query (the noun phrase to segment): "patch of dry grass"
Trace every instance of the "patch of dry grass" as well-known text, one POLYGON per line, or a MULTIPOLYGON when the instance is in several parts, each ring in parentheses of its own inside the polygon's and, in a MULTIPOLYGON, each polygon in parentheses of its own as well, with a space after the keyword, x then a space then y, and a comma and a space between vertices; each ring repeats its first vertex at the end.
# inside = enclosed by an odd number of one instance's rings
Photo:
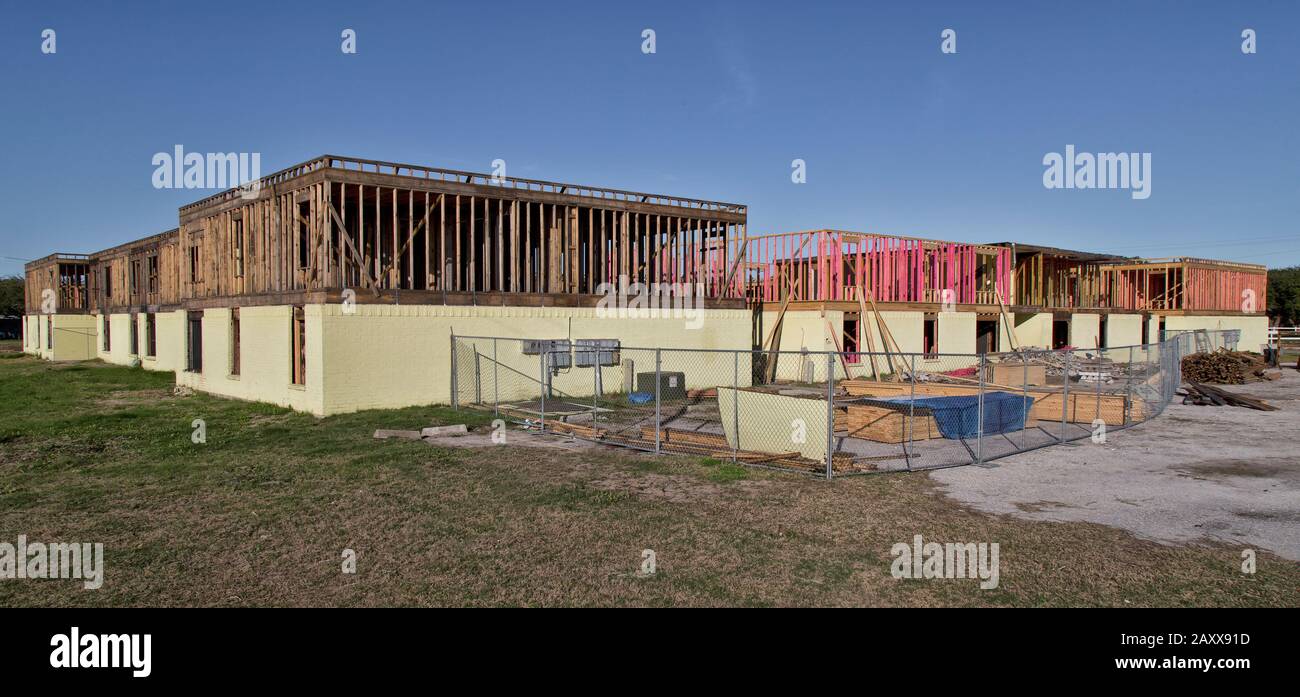
POLYGON ((58 367, 18 358, 0 367, 0 539, 103 542, 106 570, 103 589, 85 592, 76 581, 0 581, 0 605, 340 605, 915 605, 1294 605, 1300 566, 1263 554, 1253 577, 1241 574, 1237 549, 1213 546, 1164 546, 1094 524, 1035 522, 965 510, 940 494, 925 475, 863 477, 827 482, 761 470, 736 470, 728 463, 597 448, 576 451, 522 447, 532 436, 513 431, 504 447, 433 447, 420 442, 370 439, 375 427, 402 428, 485 417, 430 408, 364 413, 323 419, 211 396, 173 397, 166 391, 172 376, 97 364, 58 367), (999 542, 1000 587, 984 592, 973 580, 905 581, 890 577, 890 547, 918 535, 937 542, 999 542), (207 419, 209 443, 195 446, 189 439, 191 418, 207 419), (638 575, 644 549, 655 550, 658 573, 645 579, 638 575), (357 574, 341 573, 343 549, 357 552, 357 574))

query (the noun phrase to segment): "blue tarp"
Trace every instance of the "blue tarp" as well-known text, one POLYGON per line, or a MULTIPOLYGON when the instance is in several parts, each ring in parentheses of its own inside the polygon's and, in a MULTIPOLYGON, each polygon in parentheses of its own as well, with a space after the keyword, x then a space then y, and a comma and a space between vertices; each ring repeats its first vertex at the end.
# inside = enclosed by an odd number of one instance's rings
MULTIPOLYGON (((915 406, 928 408, 932 413, 943 436, 950 439, 975 438, 979 432, 979 396, 966 396, 919 397, 914 400, 915 406)), ((985 435, 1023 430, 1027 411, 1033 400, 1025 400, 1022 394, 993 391, 984 394, 983 431, 985 435)), ((884 400, 896 405, 913 401, 908 398, 893 398, 884 400)))

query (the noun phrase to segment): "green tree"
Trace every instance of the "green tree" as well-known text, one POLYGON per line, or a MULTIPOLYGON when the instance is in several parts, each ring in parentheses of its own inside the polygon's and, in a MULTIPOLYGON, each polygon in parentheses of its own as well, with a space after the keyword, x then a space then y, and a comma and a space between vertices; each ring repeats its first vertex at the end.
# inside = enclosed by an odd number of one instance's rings
POLYGON ((1273 321, 1283 326, 1300 326, 1300 266, 1268 270, 1268 314, 1273 321))
POLYGON ((24 290, 24 280, 19 276, 0 277, 0 316, 21 316, 25 313, 24 290))

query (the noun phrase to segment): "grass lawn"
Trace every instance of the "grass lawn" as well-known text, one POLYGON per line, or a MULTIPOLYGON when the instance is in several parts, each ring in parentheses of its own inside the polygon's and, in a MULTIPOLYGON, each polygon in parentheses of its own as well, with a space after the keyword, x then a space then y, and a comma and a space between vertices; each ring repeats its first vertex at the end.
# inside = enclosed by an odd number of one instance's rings
POLYGON ((172 396, 173 376, 95 363, 54 364, 11 353, 0 355, 0 541, 103 542, 105 571, 103 588, 85 591, 75 580, 0 580, 0 606, 101 605, 921 605, 1294 605, 1300 566, 1262 553, 1255 576, 1241 574, 1238 547, 1164 546, 1094 524, 1034 522, 967 511, 940 494, 926 475, 888 475, 826 482, 685 457, 655 458, 623 451, 520 447, 531 436, 511 431, 508 446, 445 448, 412 441, 371 439, 372 430, 464 422, 483 427, 488 417, 436 408, 375 411, 320 419, 269 406, 199 395, 172 396), (1000 543, 1000 587, 985 591, 973 580, 902 581, 890 577, 890 547, 920 534, 928 541, 1000 543), (638 577, 644 548, 656 551, 657 574, 638 577), (342 550, 356 550, 357 573, 341 573, 342 550), (193 419, 206 421, 207 444, 192 443, 193 419))

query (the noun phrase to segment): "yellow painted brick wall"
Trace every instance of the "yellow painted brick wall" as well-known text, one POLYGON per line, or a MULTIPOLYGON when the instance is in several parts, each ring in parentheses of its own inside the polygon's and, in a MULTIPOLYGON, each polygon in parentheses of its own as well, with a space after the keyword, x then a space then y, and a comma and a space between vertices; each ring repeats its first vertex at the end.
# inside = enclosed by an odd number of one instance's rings
POLYGON ((185 365, 185 311, 155 312, 155 356, 147 356, 147 338, 144 312, 139 315, 141 364, 145 369, 161 371, 181 371, 185 365))
MULTIPOLYGON (((937 313, 939 353, 958 354, 929 359, 918 355, 915 366, 918 371, 949 371, 974 365, 976 313, 966 312, 937 313)), ((830 337, 830 331, 843 332, 843 312, 827 311, 824 319, 818 310, 787 311, 781 341, 782 351, 835 351, 835 346, 830 337), (832 329, 826 328, 828 319, 832 329)), ((924 350, 924 329, 925 311, 881 311, 881 316, 898 347, 904 354, 922 354, 924 350)), ((806 359, 797 355, 787 354, 782 356, 776 376, 778 380, 801 380, 809 374, 814 381, 825 381, 826 371, 824 357, 818 356, 806 359), (811 366, 811 373, 802 367, 805 363, 811 366)), ((877 376, 892 372, 879 326, 873 313, 869 312, 867 321, 860 328, 859 351, 866 352, 873 347, 876 353, 875 368, 877 376), (867 343, 867 330, 872 343, 867 343)), ((871 362, 864 356, 859 363, 848 365, 850 378, 872 378, 871 362)), ((766 324, 764 339, 776 317, 777 312, 766 312, 764 318, 766 324)), ((833 363, 836 380, 844 377, 843 367, 837 359, 833 363)), ((901 365, 911 366, 911 356, 903 355, 901 365)))
MULTIPOLYGON (((367 409, 449 402, 451 390, 450 363, 451 334, 556 339, 618 339, 625 349, 620 358, 634 360, 636 372, 653 372, 653 352, 631 348, 693 348, 749 350, 751 314, 745 310, 705 310, 701 327, 692 329, 682 318, 598 317, 594 308, 558 308, 356 305, 354 314, 345 314, 342 305, 308 306, 308 328, 324 355, 324 395, 322 412, 328 414, 367 409)), ((687 374, 687 388, 710 387, 732 376, 736 364, 732 353, 692 354, 664 351, 662 371, 679 370, 687 374)), ((516 345, 498 349, 498 371, 504 368, 511 377, 501 380, 494 394, 534 396, 539 388, 540 358, 522 353, 516 345)), ((594 376, 590 369, 579 369, 555 377, 554 387, 573 395, 591 395, 594 376)), ((602 368, 605 392, 622 390, 622 366, 602 368)), ((458 375, 464 381, 473 380, 474 350, 463 355, 458 375)), ((490 355, 490 342, 476 342, 479 354, 490 355)), ((748 368, 742 365, 741 380, 748 379, 748 368)), ((479 358, 480 365, 493 366, 489 359, 479 358)), ((461 384, 462 395, 474 386, 461 384)), ((479 385, 488 378, 480 370, 479 385)))
POLYGON ((81 314, 29 315, 23 319, 24 339, 23 352, 49 360, 88 360, 96 357, 96 324, 94 316, 81 314))
POLYGON ((1241 330, 1241 337, 1237 349, 1244 351, 1261 352, 1263 345, 1267 343, 1267 316, 1170 316, 1166 318, 1165 330, 1170 332, 1201 329, 1210 330, 1241 330))
POLYGON ((1075 313, 1071 316, 1070 329, 1070 344, 1077 348, 1096 348, 1100 327, 1100 315, 1093 313, 1075 313))
POLYGON ((97 315, 98 336, 96 343, 96 357, 106 362, 121 365, 131 365, 137 360, 137 356, 132 352, 130 329, 133 316, 129 314, 113 314, 108 316, 97 315), (109 351, 104 350, 102 333, 105 320, 109 322, 111 327, 111 338, 109 351))
POLYGON ((306 306, 307 338, 307 384, 303 386, 292 385, 291 359, 291 306, 270 306, 240 308, 240 375, 231 376, 230 310, 226 308, 204 310, 202 325, 202 373, 184 371, 186 334, 185 312, 180 313, 181 369, 177 374, 177 382, 205 392, 247 400, 267 402, 315 414, 323 414, 323 383, 319 306, 306 306))
POLYGON ((64 315, 52 315, 54 332, 54 347, 53 356, 54 360, 88 360, 94 357, 97 338, 97 332, 94 318, 87 314, 68 314, 64 315))
MULTIPOLYGON (((924 349, 924 319, 925 313, 917 311, 905 312, 882 312, 881 315, 887 324, 889 332, 903 352, 913 353, 921 353, 924 349)), ((880 340, 878 328, 873 321, 868 321, 874 330, 872 339, 878 352, 883 351, 883 345, 880 340)), ((943 324, 943 318, 939 316, 939 324, 943 324)))
MULTIPOLYGON (((1053 314, 1049 312, 1043 313, 1018 313, 1014 315, 1016 344, 1021 347, 1051 348, 1053 314)), ((1008 349, 1010 345, 1005 345, 1008 349)))
POLYGON ((28 354, 35 355, 39 355, 41 338, 40 336, 41 326, 41 317, 36 315, 24 315, 23 320, 23 351, 28 354))
MULTIPOLYGON (((785 352, 778 361, 777 380, 801 381, 810 376, 813 381, 824 381, 826 376, 826 360, 820 356, 810 358, 798 355, 801 351, 814 352, 836 351, 836 346, 831 333, 836 332, 843 348, 844 312, 829 310, 824 315, 818 310, 786 311, 781 335, 780 350, 785 352)), ((923 324, 924 312, 880 312, 889 331, 903 352, 920 352, 922 348, 923 324)), ((869 312, 867 320, 860 323, 858 351, 864 353, 876 351, 876 372, 889 373, 888 362, 884 356, 885 344, 874 314, 869 312)), ((858 364, 849 363, 849 378, 871 378, 872 370, 867 357, 863 356, 858 364)), ((763 342, 767 340, 778 313, 774 311, 764 312, 763 342)), ((837 358, 834 362, 834 373, 837 379, 844 378, 844 370, 837 358)))
MULTIPOLYGON (((899 349, 905 353, 922 353, 924 349, 924 312, 916 311, 882 311, 880 314, 899 349)), ((874 313, 869 312, 866 324, 871 332, 871 339, 876 354, 885 354, 884 346, 878 324, 874 318, 874 313)), ((859 365, 850 367, 851 378, 871 379, 872 375, 870 362, 862 361, 859 365)), ((876 377, 892 371, 888 359, 883 355, 875 355, 876 377)), ((917 365, 918 370, 924 370, 924 358, 919 358, 917 365)), ((862 350, 867 350, 866 337, 862 336, 861 341, 862 350)), ((898 357, 907 363, 907 369, 911 368, 911 358, 898 357)))
POLYGON ((1125 347, 1139 345, 1145 343, 1142 334, 1142 316, 1135 314, 1112 314, 1108 315, 1106 326, 1106 347, 1125 347))
POLYGON ((939 348, 941 353, 972 354, 976 353, 976 330, 977 314, 970 312, 945 312, 938 315, 939 348))
MULTIPOLYGON (((827 311, 824 316, 818 310, 787 310, 782 325, 779 349, 783 351, 797 352, 802 351, 823 351, 834 350, 831 337, 831 330, 827 328, 828 320, 836 331, 842 332, 844 312, 838 311, 827 311)), ((765 342, 777 318, 778 312, 764 312, 763 327, 765 342)))
MULTIPOLYGON (((52 315, 32 315, 27 318, 26 325, 28 329, 28 351, 32 354, 47 360, 53 360, 53 353, 48 345, 50 340, 49 331, 52 321, 52 315)), ((95 355, 92 346, 91 355, 95 355)))

